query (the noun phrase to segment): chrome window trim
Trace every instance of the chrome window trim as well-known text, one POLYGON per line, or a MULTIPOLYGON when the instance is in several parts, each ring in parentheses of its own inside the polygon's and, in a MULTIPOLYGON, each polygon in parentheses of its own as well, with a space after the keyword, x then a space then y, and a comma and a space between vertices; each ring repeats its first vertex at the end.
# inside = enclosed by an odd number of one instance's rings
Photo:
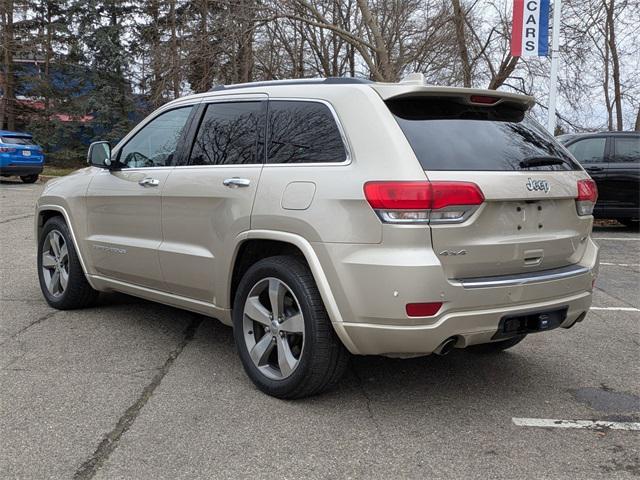
POLYGON ((327 166, 340 166, 351 165, 353 158, 351 148, 346 132, 335 109, 331 103, 324 99, 293 97, 273 97, 269 96, 269 101, 291 101, 313 103, 320 103, 328 107, 328 108, 331 113, 339 131, 345 151, 345 160, 341 162, 325 162, 285 163, 269 163, 267 157, 267 162, 263 164, 265 168, 270 167, 274 167, 278 168, 285 167, 304 167, 327 166))
POLYGON ((564 267, 528 273, 497 276, 479 277, 456 279, 450 280, 450 282, 466 289, 468 289, 519 286, 542 282, 553 281, 570 278, 590 273, 591 269, 581 265, 572 265, 564 267))

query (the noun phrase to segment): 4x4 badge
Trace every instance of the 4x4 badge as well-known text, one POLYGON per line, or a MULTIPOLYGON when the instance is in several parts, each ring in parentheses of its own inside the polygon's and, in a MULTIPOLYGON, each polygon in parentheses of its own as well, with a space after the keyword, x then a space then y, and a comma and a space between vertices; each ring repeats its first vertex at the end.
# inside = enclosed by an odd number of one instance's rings
POLYGON ((444 256, 455 256, 466 255, 467 251, 463 249, 461 250, 446 250, 439 253, 439 255, 444 256))
POLYGON ((536 180, 529 178, 526 186, 527 190, 532 191, 543 191, 547 194, 550 190, 550 185, 548 181, 544 180, 536 180))

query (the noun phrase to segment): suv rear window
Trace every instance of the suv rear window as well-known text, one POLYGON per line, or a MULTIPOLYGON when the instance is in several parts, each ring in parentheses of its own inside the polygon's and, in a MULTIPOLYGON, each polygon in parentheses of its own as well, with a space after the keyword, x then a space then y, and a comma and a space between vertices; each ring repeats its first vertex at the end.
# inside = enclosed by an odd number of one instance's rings
POLYGON ((4 143, 4 144, 27 145, 35 145, 35 144, 31 138, 27 137, 8 137, 4 136, 6 137, 0 137, 0 142, 4 143))
POLYGON ((505 102, 492 107, 466 105, 454 99, 406 97, 387 101, 387 105, 409 142, 424 170, 476 171, 553 170, 580 170, 579 166, 542 126, 526 115, 519 106, 505 102))

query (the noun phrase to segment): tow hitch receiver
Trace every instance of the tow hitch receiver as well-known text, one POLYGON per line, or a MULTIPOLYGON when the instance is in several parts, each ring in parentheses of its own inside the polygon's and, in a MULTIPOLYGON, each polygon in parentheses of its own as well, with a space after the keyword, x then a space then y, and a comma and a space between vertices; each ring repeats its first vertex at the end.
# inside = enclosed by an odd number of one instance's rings
POLYGON ((542 311, 537 311, 504 316, 500 321, 497 332, 491 339, 509 338, 514 336, 533 333, 542 332, 554 329, 560 326, 567 316, 568 307, 567 306, 557 309, 542 311))

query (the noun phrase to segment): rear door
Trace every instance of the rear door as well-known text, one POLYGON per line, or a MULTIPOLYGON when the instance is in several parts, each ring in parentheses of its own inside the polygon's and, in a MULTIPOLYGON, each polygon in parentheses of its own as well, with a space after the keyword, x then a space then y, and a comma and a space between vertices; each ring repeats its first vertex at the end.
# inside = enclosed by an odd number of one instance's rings
POLYGON ((168 177, 162 196, 162 222, 164 238, 159 250, 160 262, 166 284, 172 293, 213 303, 222 308, 228 308, 225 288, 229 281, 230 262, 233 257, 237 236, 250 228, 251 213, 264 159, 264 128, 267 95, 253 95, 248 97, 231 97, 201 104, 201 116, 193 125, 191 146, 186 165, 176 167, 168 177))
POLYGON ((577 263, 583 255, 592 222, 592 216, 579 217, 576 209, 577 181, 588 177, 583 170, 541 126, 525 115, 526 106, 499 99, 489 105, 472 104, 468 98, 405 97, 386 101, 431 181, 450 181, 473 182, 482 190, 485 201, 470 217, 460 223, 431 223, 432 245, 450 279, 510 274, 549 269, 577 263))
POLYGON ((610 204, 615 193, 609 181, 608 173, 609 169, 609 160, 613 146, 610 137, 603 135, 591 136, 574 141, 568 144, 567 148, 586 170, 597 185, 599 193, 598 201, 595 212, 598 217, 607 217, 607 208, 610 204))
POLYGON ((611 217, 629 217, 638 218, 640 207, 640 135, 617 135, 610 137, 613 148, 608 173, 607 183, 610 188, 610 202, 609 206, 611 217))

